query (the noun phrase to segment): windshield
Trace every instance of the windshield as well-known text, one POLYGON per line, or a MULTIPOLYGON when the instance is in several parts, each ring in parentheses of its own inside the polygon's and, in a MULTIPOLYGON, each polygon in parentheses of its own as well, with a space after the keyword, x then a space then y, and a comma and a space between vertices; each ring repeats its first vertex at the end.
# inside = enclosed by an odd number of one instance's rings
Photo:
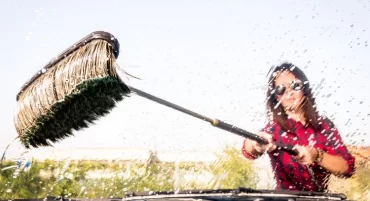
MULTIPOLYGON (((370 109, 369 97, 370 86, 368 82, 370 61, 368 55, 370 5, 368 1, 345 2, 299 1, 267 1, 261 2, 235 1, 199 1, 193 2, 153 1, 67 1, 55 2, 5 2, 1 10, 2 42, 5 46, 1 63, 3 70, 1 105, 1 133, 0 148, 3 153, 0 169, 0 199, 43 198, 50 196, 62 196, 66 198, 123 198, 128 192, 157 191, 175 191, 197 189, 234 189, 240 187, 269 190, 284 188, 296 190, 308 183, 303 189, 345 194, 348 199, 369 200, 369 145, 368 137, 370 109), (197 118, 134 93, 126 96, 112 107, 107 114, 97 117, 93 123, 47 146, 25 148, 17 136, 17 104, 29 105, 41 99, 47 103, 55 94, 42 95, 38 92, 22 100, 15 100, 22 85, 51 60, 82 38, 95 31, 107 31, 119 42, 119 55, 114 61, 124 83, 203 116, 197 118), (245 142, 246 137, 236 133, 235 126, 256 135, 264 130, 282 145, 292 143, 311 145, 312 140, 320 147, 309 153, 305 159, 297 159, 278 148, 252 159, 245 154, 257 146, 253 141, 245 142), (300 91, 314 109, 306 113, 303 124, 284 105, 286 91, 300 91), (303 89, 298 89, 300 82, 288 83, 274 70, 285 62, 290 64, 287 68, 295 80, 302 80, 296 70, 300 68, 309 81, 302 83, 303 89), (284 120, 295 123, 295 130, 283 130, 284 120), (326 116, 332 124, 320 120, 319 116, 326 116), (297 180, 287 185, 289 174, 297 180), (311 140, 307 131, 319 136, 311 140), (270 122, 277 127, 266 131, 270 122), (314 114, 316 110, 319 118, 307 118, 314 114), (268 114, 268 99, 272 105, 268 114), (310 164, 298 165, 299 160, 310 164), (215 122, 206 122, 204 116, 215 122), (312 171, 320 176, 311 176, 312 171), (232 125, 227 127, 224 122, 232 125)), ((45 81, 37 87, 67 89, 89 72, 80 70, 68 78, 62 77, 73 71, 71 66, 59 65, 60 73, 44 74, 51 77, 59 77, 61 81, 45 81)), ((22 121, 30 123, 40 114, 38 106, 34 106, 22 121)), ((89 112, 91 108, 65 104, 68 110, 89 112)), ((65 113, 57 122, 66 122, 73 117, 65 113)), ((72 91, 60 93, 60 103, 72 91)), ((99 108, 99 96, 94 97, 99 108)))

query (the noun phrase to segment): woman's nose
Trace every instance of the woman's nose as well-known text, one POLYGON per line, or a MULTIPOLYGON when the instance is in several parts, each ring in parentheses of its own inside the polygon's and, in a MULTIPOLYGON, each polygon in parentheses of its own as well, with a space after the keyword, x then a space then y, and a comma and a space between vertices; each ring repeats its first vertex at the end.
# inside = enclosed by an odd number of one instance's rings
POLYGON ((293 95, 294 91, 290 88, 286 88, 285 95, 285 96, 289 97, 293 95))

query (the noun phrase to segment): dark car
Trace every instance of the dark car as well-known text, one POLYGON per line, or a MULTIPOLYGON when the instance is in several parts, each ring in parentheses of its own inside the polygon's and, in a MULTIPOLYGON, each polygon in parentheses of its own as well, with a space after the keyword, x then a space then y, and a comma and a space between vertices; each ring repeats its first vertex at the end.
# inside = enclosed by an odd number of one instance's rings
POLYGON ((341 200, 347 200, 347 197, 343 194, 336 194, 315 192, 293 191, 262 190, 258 190, 247 188, 238 188, 236 189, 201 190, 192 190, 170 191, 155 191, 135 192, 127 193, 125 197, 117 198, 74 198, 52 197, 33 199, 16 199, 13 201, 130 201, 128 200, 137 201, 189 201, 193 200, 202 201, 318 201, 341 200))

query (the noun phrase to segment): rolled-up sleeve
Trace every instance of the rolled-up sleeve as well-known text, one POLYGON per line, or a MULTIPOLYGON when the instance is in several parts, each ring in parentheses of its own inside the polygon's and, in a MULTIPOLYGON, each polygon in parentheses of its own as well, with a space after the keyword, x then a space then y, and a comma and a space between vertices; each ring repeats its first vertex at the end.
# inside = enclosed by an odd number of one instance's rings
MULTIPOLYGON (((242 152, 243 156, 247 158, 248 159, 254 160, 258 158, 258 157, 255 156, 251 154, 247 151, 245 147, 245 143, 247 139, 244 139, 243 142, 242 148, 242 152)), ((264 128, 259 130, 261 132, 265 132, 271 134, 273 134, 273 123, 271 122, 269 122, 264 128)))
POLYGON ((243 156, 247 158, 247 159, 254 160, 257 158, 248 152, 247 151, 245 147, 245 145, 246 139, 244 139, 242 147, 242 152, 243 156))

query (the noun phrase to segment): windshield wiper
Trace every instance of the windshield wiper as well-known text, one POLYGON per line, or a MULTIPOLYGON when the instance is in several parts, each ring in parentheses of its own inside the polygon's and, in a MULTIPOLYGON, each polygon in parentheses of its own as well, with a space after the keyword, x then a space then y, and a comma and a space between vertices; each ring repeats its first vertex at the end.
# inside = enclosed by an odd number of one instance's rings
POLYGON ((211 200, 225 200, 224 196, 232 197, 234 200, 241 197, 251 197, 260 198, 263 200, 270 198, 273 200, 312 200, 346 200, 347 198, 344 194, 340 194, 320 192, 299 191, 285 190, 258 190, 250 188, 241 187, 234 189, 219 189, 213 190, 209 189, 201 190, 190 190, 168 191, 153 191, 135 192, 131 192, 126 194, 125 200, 135 200, 136 197, 147 198, 163 198, 168 197, 177 198, 184 197, 191 198, 195 198, 211 200))
POLYGON ((159 191, 154 191, 132 192, 126 193, 125 197, 105 198, 64 198, 60 196, 57 197, 49 196, 43 199, 15 199, 18 201, 131 201, 173 201, 195 200, 202 201, 318 201, 341 200, 347 200, 347 198, 344 194, 340 194, 319 192, 298 191, 284 190, 260 190, 249 188, 241 187, 234 189, 214 189, 216 190, 208 189, 191 190, 159 191))
POLYGON ((136 192, 132 192, 126 193, 126 196, 130 197, 135 196, 143 196, 162 195, 173 195, 192 194, 202 194, 227 193, 237 194, 238 192, 251 193, 257 193, 261 192, 260 190, 256 190, 249 188, 238 188, 236 189, 199 189, 189 190, 163 191, 150 191, 136 192))

